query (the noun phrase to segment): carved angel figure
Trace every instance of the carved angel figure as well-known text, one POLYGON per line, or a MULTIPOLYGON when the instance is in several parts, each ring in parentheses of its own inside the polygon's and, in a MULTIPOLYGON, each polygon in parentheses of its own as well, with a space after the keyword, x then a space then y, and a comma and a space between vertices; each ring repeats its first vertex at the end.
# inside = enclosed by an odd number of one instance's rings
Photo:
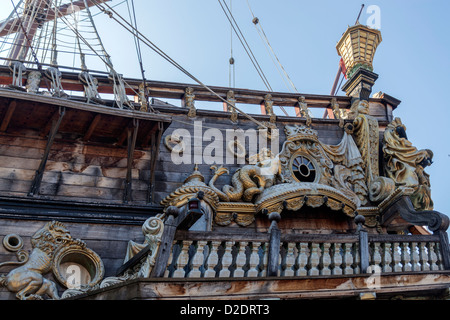
POLYGON ((415 193, 410 197, 416 210, 433 210, 433 203, 430 195, 431 191, 430 188, 429 175, 423 170, 428 166, 432 164, 433 152, 427 149, 423 150, 417 150, 408 139, 406 133, 406 128, 402 123, 400 118, 395 118, 387 127, 384 134, 383 147, 386 174, 395 181, 397 185, 415 188, 415 193))

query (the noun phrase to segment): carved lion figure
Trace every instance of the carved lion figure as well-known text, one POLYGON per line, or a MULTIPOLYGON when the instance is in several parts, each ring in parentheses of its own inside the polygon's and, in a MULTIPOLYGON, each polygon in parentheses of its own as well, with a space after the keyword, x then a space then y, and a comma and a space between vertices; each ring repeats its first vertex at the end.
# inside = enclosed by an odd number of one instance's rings
POLYGON ((32 236, 31 243, 33 248, 29 258, 23 262, 2 264, 2 266, 9 265, 22 265, 13 270, 6 276, 0 276, 0 285, 5 287, 11 292, 16 293, 16 297, 21 300, 42 300, 45 295, 55 300, 60 300, 55 282, 44 278, 44 275, 50 271, 54 254, 60 247, 72 243, 76 243, 85 247, 85 244, 80 240, 74 240, 64 225, 59 222, 54 221, 48 223, 41 229, 32 236))

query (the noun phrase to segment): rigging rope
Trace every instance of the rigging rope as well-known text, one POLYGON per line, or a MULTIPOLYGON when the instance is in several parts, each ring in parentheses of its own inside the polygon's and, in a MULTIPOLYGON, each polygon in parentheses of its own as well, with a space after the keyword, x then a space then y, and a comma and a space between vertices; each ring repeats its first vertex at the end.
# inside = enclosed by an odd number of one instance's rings
POLYGON ((294 90, 296 93, 300 93, 299 92, 283 66, 280 61, 269 41, 267 36, 262 26, 260 19, 255 16, 249 2, 249 0, 247 0, 247 4, 252 15, 253 19, 252 21, 268 51, 270 50, 269 55, 270 55, 282 78, 286 85, 286 79, 290 85, 294 90), (271 52, 275 58, 277 62, 276 64, 272 56, 270 53, 271 52))
MULTIPOLYGON (((225 9, 220 0, 218 1, 231 25, 236 34, 255 68, 263 81, 267 89, 271 92, 274 92, 262 69, 259 64, 243 34, 232 13, 230 9, 224 0, 224 4, 228 12, 228 14, 225 9), (237 29, 233 26, 236 25, 237 29)), ((290 116, 289 115, 284 108, 285 107, 279 106, 280 108, 286 116, 290 116)))
MULTIPOLYGON (((147 87, 147 81, 144 68, 141 48, 140 41, 137 34, 134 31, 133 36, 134 34, 134 40, 138 59, 140 67, 143 83, 143 92, 146 104, 151 110, 152 112, 156 112, 155 111, 149 102, 149 95, 147 87)), ((130 18, 130 21, 132 21, 132 24, 136 30, 138 29, 137 22, 135 7, 134 0, 131 0, 132 6, 132 12, 131 14, 129 3, 129 1, 127 0, 127 6, 130 18)))
POLYGON ((99 4, 96 0, 93 0, 93 3, 102 11, 132 34, 136 33, 141 41, 152 50, 162 57, 167 61, 173 65, 182 72, 208 91, 225 103, 233 107, 251 121, 258 125, 262 127, 268 127, 246 113, 235 106, 230 104, 229 102, 199 80, 180 65, 157 46, 138 30, 134 28, 134 27, 112 8, 106 3, 99 4), (124 22, 122 22, 115 18, 116 15, 124 22), (108 10, 102 6, 106 6, 109 10, 108 10))

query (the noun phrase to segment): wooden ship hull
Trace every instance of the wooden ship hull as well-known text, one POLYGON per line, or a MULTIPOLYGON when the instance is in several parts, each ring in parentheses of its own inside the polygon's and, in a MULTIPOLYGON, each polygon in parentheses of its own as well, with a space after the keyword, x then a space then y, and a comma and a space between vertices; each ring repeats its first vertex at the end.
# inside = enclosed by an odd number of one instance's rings
MULTIPOLYGON (((4 240, 0 252, 1 279, 0 300, 56 298, 71 300, 130 300, 369 299, 446 299, 450 283, 450 259, 447 232, 449 218, 429 207, 420 207, 415 200, 422 184, 406 186, 388 177, 385 136, 395 120, 394 113, 400 101, 384 93, 369 98, 376 75, 364 69, 354 70, 345 88, 347 96, 331 96, 279 93, 229 88, 151 81, 146 82, 150 105, 130 101, 131 108, 118 108, 114 100, 95 103, 82 96, 57 96, 42 93, 49 89, 48 79, 40 82, 39 92, 27 92, 27 75, 19 86, 11 86, 14 76, 7 65, 0 68, 0 158, 0 237, 4 240), (224 150, 231 149, 232 163, 210 163, 204 161, 204 151, 213 140, 203 138, 206 130, 258 132, 262 124, 266 134, 278 133, 279 148, 277 169, 269 180, 254 171, 264 160, 251 161, 245 138, 243 149, 232 140, 215 136, 215 142, 224 150), (201 157, 184 149, 173 154, 178 145, 177 132, 188 132, 201 157), (357 119, 367 121, 375 148, 358 145, 358 129, 361 124, 357 119), (294 108, 297 116, 277 116, 269 109, 272 105, 294 108), (203 100, 225 105, 223 111, 201 110, 203 100), (327 117, 310 119, 303 111, 305 107, 323 111, 327 117), (72 284, 70 266, 76 266, 86 280, 72 284), (53 285, 32 288, 14 277, 21 277, 53 285), (253 105, 256 111, 249 114, 237 111, 236 103, 253 105), (293 168, 298 157, 310 159, 311 165, 298 163, 299 176, 293 168), (45 265, 35 268, 36 256, 45 251, 45 265), (235 180, 245 185, 241 194, 234 198, 235 180), (247 183, 254 184, 255 195, 246 199, 247 183), (182 107, 166 104, 161 99, 181 100, 182 107), (368 112, 357 114, 362 102, 367 102, 368 112), (350 160, 361 161, 358 176, 350 160), (185 163, 175 164, 174 155, 186 159, 185 163), (350 157, 356 146, 360 154, 350 157), (243 150, 242 163, 236 161, 243 150), (378 172, 371 167, 379 164, 378 172)), ((84 92, 85 87, 76 73, 66 72, 61 74, 61 84, 65 91, 84 92)), ((96 75, 99 94, 114 94, 114 85, 107 75, 96 75)), ((128 96, 135 96, 143 80, 126 79, 128 96)))

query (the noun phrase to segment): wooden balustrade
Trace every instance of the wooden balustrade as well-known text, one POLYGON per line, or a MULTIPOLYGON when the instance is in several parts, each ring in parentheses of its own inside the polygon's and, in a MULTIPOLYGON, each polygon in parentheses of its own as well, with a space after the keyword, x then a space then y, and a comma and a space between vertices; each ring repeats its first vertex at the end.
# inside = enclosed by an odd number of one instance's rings
MULTIPOLYGON (((172 278, 239 278, 244 277, 253 278, 270 276, 269 260, 270 234, 266 233, 249 233, 242 235, 219 234, 211 232, 197 232, 179 231, 176 236, 164 277, 172 278)), ((335 235, 281 235, 276 274, 271 276, 284 277, 312 277, 319 276, 363 274, 359 236, 358 234, 335 235)), ((368 235, 368 273, 379 273, 431 271, 444 270, 438 236, 392 235, 368 235)))

